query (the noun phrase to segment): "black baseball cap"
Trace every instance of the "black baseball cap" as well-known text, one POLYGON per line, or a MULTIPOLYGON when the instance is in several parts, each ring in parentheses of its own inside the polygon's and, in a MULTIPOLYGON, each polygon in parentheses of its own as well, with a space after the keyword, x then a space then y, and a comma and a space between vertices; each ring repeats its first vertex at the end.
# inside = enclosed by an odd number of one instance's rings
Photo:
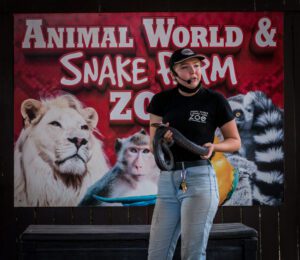
POLYGON ((173 53, 170 58, 169 63, 169 65, 172 71, 174 65, 175 65, 188 59, 193 58, 198 58, 201 62, 201 60, 205 59, 205 57, 201 55, 196 53, 192 50, 188 48, 182 48, 173 52, 173 53))

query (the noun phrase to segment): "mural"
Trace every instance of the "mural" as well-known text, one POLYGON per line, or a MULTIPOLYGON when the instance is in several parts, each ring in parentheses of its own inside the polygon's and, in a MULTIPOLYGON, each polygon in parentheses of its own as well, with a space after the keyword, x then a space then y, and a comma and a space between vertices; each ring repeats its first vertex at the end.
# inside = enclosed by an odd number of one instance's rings
MULTIPOLYGON (((184 47, 190 48, 207 57, 202 62, 202 83, 207 88, 211 88, 221 93, 227 98, 234 113, 242 141, 242 148, 235 154, 216 153, 211 161, 217 173, 220 195, 220 205, 280 205, 283 201, 284 167, 283 138, 284 103, 283 96, 283 14, 278 12, 224 12, 148 13, 53 14, 14 14, 14 137, 15 141, 14 170, 14 207, 89 206, 126 206, 147 205, 155 203, 159 170, 149 149, 149 115, 145 109, 156 92, 175 87, 168 66, 168 60, 173 50, 184 47)), ((223 139, 218 129, 215 136, 215 143, 223 139)))

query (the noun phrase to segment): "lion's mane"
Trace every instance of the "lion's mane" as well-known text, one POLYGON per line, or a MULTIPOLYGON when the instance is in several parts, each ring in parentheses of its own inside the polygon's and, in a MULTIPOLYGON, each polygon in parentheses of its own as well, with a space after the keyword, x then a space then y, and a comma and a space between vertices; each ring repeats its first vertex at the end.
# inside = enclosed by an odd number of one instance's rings
POLYGON ((62 95, 60 96, 51 98, 40 101, 33 99, 28 99, 23 102, 21 106, 21 111, 24 121, 24 126, 15 145, 14 158, 14 202, 16 207, 29 206, 76 206, 85 193, 87 188, 97 180, 103 176, 108 170, 108 163, 102 147, 102 142, 94 136, 98 119, 98 113, 91 107, 84 108, 80 102, 73 95, 62 95))

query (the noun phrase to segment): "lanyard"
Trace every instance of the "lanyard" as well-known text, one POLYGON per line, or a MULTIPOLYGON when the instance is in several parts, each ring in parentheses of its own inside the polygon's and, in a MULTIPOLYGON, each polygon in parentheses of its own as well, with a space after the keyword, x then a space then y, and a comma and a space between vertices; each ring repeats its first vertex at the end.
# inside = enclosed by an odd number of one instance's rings
POLYGON ((186 179, 187 172, 185 168, 184 167, 184 163, 182 162, 181 178, 181 183, 179 189, 181 189, 183 192, 184 194, 187 190, 187 186, 186 179))

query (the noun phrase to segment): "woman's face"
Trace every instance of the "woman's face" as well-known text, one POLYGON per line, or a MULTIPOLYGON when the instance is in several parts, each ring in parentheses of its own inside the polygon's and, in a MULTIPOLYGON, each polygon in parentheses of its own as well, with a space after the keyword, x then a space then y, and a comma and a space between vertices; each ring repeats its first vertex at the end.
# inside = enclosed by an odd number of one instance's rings
POLYGON ((179 77, 176 77, 177 82, 184 86, 189 88, 192 89, 196 87, 197 87, 200 82, 201 78, 201 64, 199 59, 197 58, 192 58, 175 65, 174 67, 174 71, 176 72, 179 77), (190 81, 191 82, 186 82, 186 81, 190 81))

